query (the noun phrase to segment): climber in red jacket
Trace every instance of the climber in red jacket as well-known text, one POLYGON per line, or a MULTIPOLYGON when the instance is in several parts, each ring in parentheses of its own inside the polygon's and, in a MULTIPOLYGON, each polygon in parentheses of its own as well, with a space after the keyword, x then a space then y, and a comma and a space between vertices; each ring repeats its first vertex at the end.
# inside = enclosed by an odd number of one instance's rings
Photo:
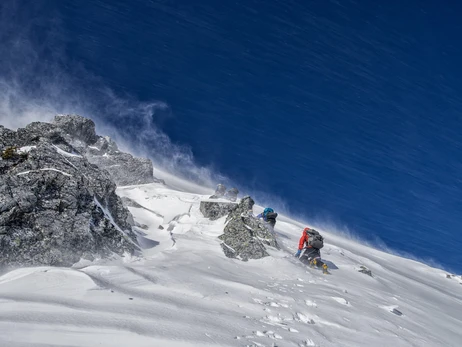
POLYGON ((323 269, 324 272, 327 273, 327 266, 321 259, 320 249, 323 247, 323 238, 317 230, 306 227, 303 231, 299 243, 298 250, 295 255, 297 257, 302 261, 309 264, 312 267, 316 266, 323 269))

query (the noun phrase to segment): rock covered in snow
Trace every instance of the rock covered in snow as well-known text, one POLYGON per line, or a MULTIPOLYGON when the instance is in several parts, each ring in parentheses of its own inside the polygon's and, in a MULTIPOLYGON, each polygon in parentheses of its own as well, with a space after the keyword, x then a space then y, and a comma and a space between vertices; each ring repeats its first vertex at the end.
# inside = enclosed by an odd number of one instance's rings
POLYGON ((90 163, 94 164, 103 169, 107 170, 113 181, 119 186, 163 182, 153 176, 153 166, 151 160, 144 158, 138 158, 126 153, 120 151, 116 143, 108 136, 103 137, 96 134, 94 122, 90 119, 75 115, 68 115, 64 116, 56 116, 52 123, 62 130, 67 141, 86 157, 90 163))
POLYGON ((369 276, 373 277, 372 272, 371 270, 366 267, 361 265, 360 267, 360 271, 359 269, 358 272, 363 273, 369 276))
POLYGON ((211 220, 216 220, 227 215, 237 207, 237 203, 227 201, 207 200, 203 200, 200 204, 200 210, 203 215, 211 220))
POLYGON ((87 120, 80 126, 75 122, 64 131, 56 124, 35 122, 14 132, 0 126, 0 151, 2 155, 0 162, 0 267, 13 266, 42 265, 69 266, 83 258, 90 260, 115 254, 132 253, 138 248, 135 235, 130 224, 131 216, 115 192, 116 186, 107 172, 90 163, 69 141, 69 135, 66 131, 72 129, 81 141, 95 138, 92 134, 92 123, 87 120))
POLYGON ((266 250, 266 246, 279 248, 274 232, 254 216, 252 211, 254 203, 253 199, 248 196, 243 198, 235 209, 227 216, 227 223, 224 229, 224 233, 219 237, 222 241, 222 247, 224 252, 227 257, 240 259, 246 261, 249 259, 258 259, 269 255, 266 250))

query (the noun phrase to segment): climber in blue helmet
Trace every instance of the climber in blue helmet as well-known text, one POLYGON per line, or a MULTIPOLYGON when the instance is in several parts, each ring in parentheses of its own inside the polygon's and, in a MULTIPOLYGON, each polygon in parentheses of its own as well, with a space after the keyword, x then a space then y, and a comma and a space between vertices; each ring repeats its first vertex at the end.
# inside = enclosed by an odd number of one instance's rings
POLYGON ((273 209, 269 207, 266 207, 263 212, 258 215, 257 216, 258 219, 262 219, 269 224, 274 228, 274 227, 276 223, 276 219, 278 215, 279 214, 275 213, 273 209))

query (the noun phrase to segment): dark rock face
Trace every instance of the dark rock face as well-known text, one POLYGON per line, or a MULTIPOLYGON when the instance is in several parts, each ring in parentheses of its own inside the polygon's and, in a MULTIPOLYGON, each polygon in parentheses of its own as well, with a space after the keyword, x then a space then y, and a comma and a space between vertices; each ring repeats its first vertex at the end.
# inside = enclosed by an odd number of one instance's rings
POLYGON ((249 259, 258 259, 269 255, 266 250, 266 246, 279 248, 273 231, 269 229, 263 222, 254 217, 252 210, 254 203, 253 199, 249 197, 244 197, 233 211, 229 215, 227 219, 227 223, 224 230, 224 234, 219 237, 222 241, 222 247, 224 252, 227 257, 240 259, 246 261, 249 259))
POLYGON ((149 159, 132 157, 134 156, 126 153, 109 151, 101 155, 94 155, 94 148, 89 148, 85 155, 87 157, 88 161, 98 166, 107 170, 113 180, 117 185, 122 186, 138 184, 144 184, 163 181, 153 177, 153 168, 152 163, 149 159))
POLYGON ((360 270, 358 270, 358 272, 363 273, 369 276, 373 277, 372 272, 371 270, 364 266, 360 266, 360 270))
POLYGON ((237 208, 237 204, 232 202, 216 201, 205 200, 200 202, 200 210, 203 215, 211 220, 216 220, 227 215, 232 211, 237 208))
MULTIPOLYGON (((0 162, 0 267, 40 265, 70 266, 82 258, 92 260, 126 252, 132 253, 139 248, 131 224, 133 219, 115 192, 116 186, 107 172, 90 163, 75 144, 69 142, 70 137, 67 131, 71 129, 77 132, 78 141, 93 141, 94 123, 87 120, 82 125, 74 124, 75 117, 65 132, 55 124, 35 122, 15 132, 0 126, 0 151, 2 155, 0 162)), ((59 124, 68 124, 61 120, 59 124)))
POLYGON ((96 135, 95 128, 95 123, 90 119, 86 118, 76 115, 69 115, 67 116, 56 116, 53 121, 53 124, 59 128, 66 134, 70 134, 73 139, 81 141, 85 144, 90 145, 96 142, 100 138, 96 135))
POLYGON ((0 148, 4 148, 9 146, 13 146, 17 141, 16 140, 16 132, 13 131, 4 127, 5 126, 0 125, 0 148))
POLYGON ((130 154, 119 151, 117 144, 108 136, 104 137, 96 135, 95 130, 95 125, 92 120, 76 115, 69 116, 56 116, 52 123, 59 128, 68 142, 87 158, 89 162, 108 172, 112 180, 119 186, 163 182, 153 176, 153 168, 152 163, 149 159, 134 157, 130 154))

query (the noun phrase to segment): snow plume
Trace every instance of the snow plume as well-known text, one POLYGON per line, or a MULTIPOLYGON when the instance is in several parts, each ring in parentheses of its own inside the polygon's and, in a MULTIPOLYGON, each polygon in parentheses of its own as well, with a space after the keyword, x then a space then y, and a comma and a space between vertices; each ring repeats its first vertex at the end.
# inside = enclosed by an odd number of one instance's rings
POLYGON ((187 146, 174 144, 170 139, 158 126, 166 117, 174 117, 171 109, 165 102, 159 101, 140 103, 127 97, 119 98, 111 91, 106 88, 105 97, 112 101, 106 104, 104 114, 111 114, 111 123, 97 118, 98 133, 110 135, 118 144, 121 150, 128 151, 138 155, 148 157, 153 160, 154 164, 169 173, 177 175, 208 187, 213 187, 220 181, 230 182, 227 178, 219 174, 211 167, 198 166, 195 162, 191 149, 187 146))
POLYGON ((38 30, 40 23, 33 15, 38 11, 36 3, 32 3, 26 12, 16 1, 7 1, 0 3, 0 54, 2 62, 0 66, 0 120, 2 125, 15 129, 37 120, 49 121, 58 108, 50 100, 60 100, 58 86, 63 85, 61 72, 55 69, 55 64, 59 61, 53 52, 49 52, 55 61, 42 62, 42 57, 49 48, 47 47, 50 41, 57 41, 57 33, 52 30, 56 23, 50 22, 50 30, 45 33, 38 30), (41 45, 36 45, 32 42, 41 40, 41 45), (25 15, 29 10, 31 15, 25 15))
POLYGON ((156 125, 166 117, 173 117, 173 112, 165 102, 155 100, 142 102, 129 95, 118 95, 105 84, 99 77, 89 73, 87 69, 66 54, 67 39, 59 13, 42 2, 28 2, 27 6, 20 1, 14 0, 5 0, 0 3, 0 54, 2 62, 0 66, 0 124, 12 129, 16 129, 34 121, 51 121, 56 114, 77 114, 94 119, 99 134, 112 136, 122 149, 137 155, 150 157, 156 165, 171 173, 184 177, 206 186, 213 187, 217 181, 228 181, 221 175, 215 174, 212 167, 200 167, 195 162, 190 148, 172 143, 168 136, 156 125))

